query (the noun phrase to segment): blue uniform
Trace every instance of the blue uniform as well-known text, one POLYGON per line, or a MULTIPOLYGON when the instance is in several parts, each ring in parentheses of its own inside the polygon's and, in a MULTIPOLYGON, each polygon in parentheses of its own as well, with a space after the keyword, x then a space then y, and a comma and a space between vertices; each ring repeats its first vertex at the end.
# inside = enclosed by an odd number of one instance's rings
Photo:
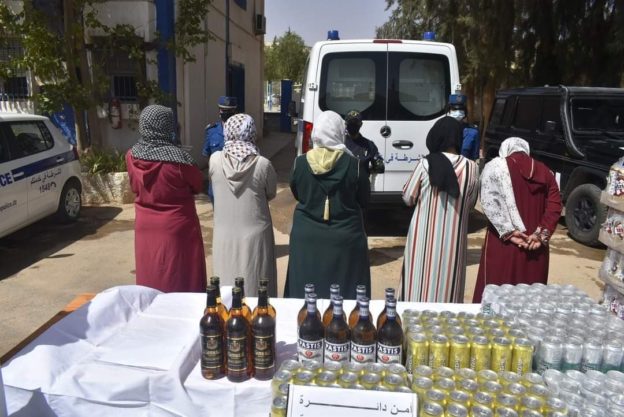
POLYGON ((465 125, 463 132, 463 140, 461 152, 462 156, 472 160, 477 160, 479 157, 480 143, 479 132, 477 128, 473 126, 469 125, 465 125))
MULTIPOLYGON (((209 158, 214 153, 223 149, 224 143, 223 123, 221 121, 217 121, 217 122, 208 126, 205 131, 205 136, 204 143, 202 151, 202 155, 209 158)), ((207 193, 211 201, 214 201, 214 197, 212 189, 212 186, 209 182, 207 193)))

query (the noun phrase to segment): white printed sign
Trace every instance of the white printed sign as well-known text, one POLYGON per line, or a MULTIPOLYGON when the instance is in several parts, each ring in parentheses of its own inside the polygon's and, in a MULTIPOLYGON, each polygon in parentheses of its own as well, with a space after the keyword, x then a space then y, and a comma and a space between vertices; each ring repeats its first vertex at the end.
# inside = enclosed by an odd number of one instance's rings
POLYGON ((417 417, 417 398, 415 394, 405 393, 320 387, 312 386, 304 386, 291 384, 289 388, 289 395, 287 417, 326 417, 330 415, 345 417, 371 417, 390 416, 417 417))

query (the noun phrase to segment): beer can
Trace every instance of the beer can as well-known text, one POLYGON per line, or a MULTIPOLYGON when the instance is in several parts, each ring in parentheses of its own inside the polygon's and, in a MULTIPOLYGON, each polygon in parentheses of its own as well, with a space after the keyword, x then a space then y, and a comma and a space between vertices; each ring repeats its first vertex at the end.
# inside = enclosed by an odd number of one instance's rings
POLYGON ((358 383, 358 379, 359 377, 357 373, 351 372, 343 372, 339 377, 338 382, 342 388, 347 388, 352 385, 358 383))
POLYGON ((576 337, 568 337, 563 346, 563 358, 561 368, 562 371, 573 370, 580 370, 582 361, 583 353, 583 339, 576 337))
POLYGON ((391 364, 387 366, 386 371, 386 375, 392 374, 397 375, 402 378, 402 379, 406 384, 408 380, 408 373, 405 366, 404 366, 400 364, 391 364))
POLYGON ((439 317, 446 319, 448 319, 447 320, 452 318, 453 319, 457 317, 457 313, 450 311, 446 310, 439 313, 439 317))
POLYGON ((408 337, 412 334, 423 333, 425 332, 425 327, 420 324, 421 323, 415 324, 409 323, 406 333, 408 337))
POLYGON ((521 375, 515 372, 511 371, 505 371, 503 372, 499 372, 499 382, 505 387, 510 384, 513 383, 519 383, 521 379, 521 375))
POLYGON ((507 336, 514 344, 516 339, 526 339, 527 337, 526 333, 522 330, 518 328, 512 328, 507 332, 507 336))
POLYGON ((503 371, 507 371, 511 370, 512 351, 512 347, 511 342, 508 338, 502 337, 495 337, 492 342, 491 365, 492 369, 497 372, 503 371))
POLYGON ((375 387, 381 383, 381 375, 376 373, 366 373, 360 377, 360 384, 366 388, 364 389, 371 390, 375 388, 375 387))
POLYGON ((275 373, 271 381, 271 387, 272 395, 274 396, 278 395, 279 390, 279 386, 285 383, 287 384, 291 381, 293 376, 291 372, 287 370, 280 370, 275 373))
POLYGON ((489 407, 479 404, 475 404, 477 405, 473 405, 470 409, 470 416, 473 417, 493 417, 494 415, 493 410, 489 407))
POLYGON ((449 378, 440 378, 434 381, 434 388, 440 389, 441 390, 447 392, 453 391, 455 388, 455 382, 453 379, 449 378))
POLYGON ((603 355, 601 369, 602 372, 605 373, 612 370, 619 370, 624 356, 624 351, 621 343, 615 340, 610 340, 604 344, 603 349, 603 355))
POLYGON ((300 368, 302 364, 298 361, 293 359, 288 359, 283 362, 280 366, 279 370, 286 370, 293 373, 297 372, 300 368))
POLYGON ((382 383, 374 387, 373 390, 376 391, 391 392, 392 390, 387 387, 382 383))
POLYGON ((374 363, 366 363, 364 366, 364 373, 371 373, 378 374, 382 377, 385 371, 385 366, 380 363, 376 363, 372 362, 374 363))
POLYGON ((529 395, 520 398, 520 408, 519 408, 521 412, 525 410, 532 410, 540 412, 545 402, 541 398, 529 395))
POLYGON ((347 387, 348 389, 365 390, 366 390, 366 387, 359 383, 355 383, 347 387))
POLYGON ((494 416, 497 417, 518 417, 518 412, 514 409, 509 407, 499 406, 501 407, 496 407, 494 416))
POLYGON ((529 339, 523 338, 517 338, 514 342, 513 347, 511 365, 511 370, 520 375, 527 373, 532 371, 533 349, 533 346, 529 339))
POLYGON ((430 388, 432 389, 427 390, 425 394, 425 401, 434 402, 439 404, 443 406, 445 406, 447 402, 447 393, 441 390, 434 388, 430 388))
POLYGON ((421 316, 421 312, 420 310, 412 309, 405 309, 402 314, 403 319, 404 323, 409 318, 418 318, 421 316))
POLYGON ((457 313, 457 318, 463 321, 467 320, 474 319, 476 315, 473 313, 462 311, 457 313))
POLYGON ((412 391, 418 395, 419 401, 424 401, 426 392, 433 387, 433 381, 429 378, 420 376, 422 377, 417 377, 413 379, 412 384, 412 391))
POLYGON ((399 386, 396 391, 397 392, 405 393, 414 394, 413 390, 409 387, 404 385, 400 386, 399 386))
POLYGON ((563 356, 563 348, 562 341, 560 338, 552 336, 548 336, 541 341, 538 352, 537 372, 541 374, 548 369, 554 369, 559 370, 561 367, 563 356))
POLYGON ((563 400, 555 397, 549 397, 545 402, 544 410, 543 411, 545 415, 549 416, 556 412, 560 412, 561 413, 567 411, 566 404, 563 400))
POLYGON ((271 417, 286 417, 287 404, 288 402, 286 396, 278 396, 273 399, 271 407, 271 417))
POLYGON ((333 373, 338 374, 342 372, 342 363, 335 361, 325 361, 323 364, 323 368, 325 371, 329 371, 333 373))
POLYGON ((427 336, 423 333, 413 333, 408 336, 408 345, 406 363, 409 372, 413 372, 416 367, 423 365, 428 365, 429 357, 429 344, 427 336))
POLYGON ((521 407, 521 412, 520 417, 544 417, 542 413, 541 412, 537 410, 527 409, 522 409, 521 407))
POLYGON ((505 387, 505 392, 506 392, 517 397, 521 397, 526 394, 527 390, 527 388, 523 385, 519 383, 511 383, 505 387))
POLYGON ((447 329, 446 334, 450 337, 452 337, 456 335, 465 335, 465 331, 464 327, 460 326, 448 326, 447 329))
POLYGON ((434 369, 442 366, 446 367, 448 366, 449 346, 449 342, 447 337, 441 334, 434 334, 430 341, 429 348, 429 352, 428 365, 434 369))
POLYGON ((449 362, 450 366, 453 370, 457 371, 462 368, 468 368, 470 364, 470 342, 467 336, 460 335, 455 335, 450 339, 449 358, 449 362))
POLYGON ((449 393, 448 400, 449 407, 452 404, 457 404, 461 405, 465 407, 469 407, 470 405, 471 396, 468 392, 461 390, 454 390, 449 393))
POLYGON ((481 322, 475 318, 468 318, 464 320, 464 327, 469 328, 480 328, 481 330, 481 322))
POLYGON ((501 328, 497 327, 495 328, 491 328, 486 330, 486 333, 491 340, 493 341, 498 338, 502 338, 506 336, 506 332, 501 328))
POLYGON ((463 327, 463 321, 457 318, 448 318, 446 319, 447 327, 454 327, 456 326, 463 327))
POLYGON ((583 354, 581 365, 581 372, 585 372, 585 373, 589 370, 600 370, 602 362, 602 344, 599 340, 595 339, 590 339, 584 343, 583 354))
POLYGON ((396 374, 387 374, 384 378, 382 382, 383 385, 391 391, 397 391, 398 387, 403 386, 404 386, 405 383, 402 377, 396 374))
POLYGON ((310 360, 303 362, 301 366, 301 370, 306 370, 311 372, 315 374, 319 373, 323 369, 323 365, 321 362, 314 360, 310 360))
POLYGON ((491 408, 494 404, 494 395, 484 391, 478 391, 473 395, 472 399, 472 403, 474 404, 478 404, 486 406, 491 408))
POLYGON ((487 370, 482 370, 477 373, 477 381, 480 385, 488 381, 498 381, 498 374, 492 370, 486 369, 487 370))
POLYGON ((485 381, 480 385, 480 389, 491 394, 496 395, 502 392, 504 389, 502 385, 496 381, 485 381))
POLYGON ((345 373, 352 372, 350 373, 362 374, 364 369, 364 365, 360 363, 354 362, 344 362, 346 363, 342 363, 342 372, 345 373))
POLYGON ((319 373, 316 377, 316 384, 321 387, 327 387, 332 384, 336 383, 337 379, 337 374, 333 372, 326 370, 324 370, 319 373))
POLYGON ((316 375, 314 372, 307 370, 301 370, 295 374, 293 382, 296 385, 315 385, 315 380, 314 382, 315 376, 316 375))
POLYGON ((457 372, 456 371, 454 377, 456 381, 460 381, 464 379, 471 379, 476 380, 477 376, 477 374, 474 370, 467 367, 459 369, 457 372))
POLYGON ((474 338, 474 336, 487 336, 486 331, 480 327, 475 326, 471 326, 471 327, 466 328, 466 334, 471 337, 474 338))
POLYGON ((537 384, 543 384, 543 380, 542 376, 536 373, 528 373, 523 375, 521 380, 521 384, 528 388, 532 385, 537 384))
POLYGON ((446 411, 445 417, 468 417, 468 410, 467 406, 460 404, 456 403, 452 403, 447 406, 446 411))
POLYGON ((437 379, 446 378, 453 379, 454 377, 454 372, 451 368, 442 366, 433 370, 432 378, 435 382, 437 379))
POLYGON ((489 340, 484 336, 474 336, 472 339, 470 355, 470 362, 469 367, 475 371, 479 372, 480 370, 490 369, 491 361, 491 346, 489 340))
POLYGON ((549 397, 550 393, 549 389, 545 385, 541 384, 535 384, 528 388, 528 393, 533 396, 538 397, 544 400, 549 397))
POLYGON ((444 409, 442 405, 435 402, 425 401, 419 413, 419 417, 443 417, 444 413, 444 409))
POLYGON ((461 381, 460 381, 459 385, 460 389, 468 392, 472 395, 474 393, 478 391, 479 386, 476 380, 466 379, 461 381))
POLYGON ((519 399, 513 395, 506 393, 499 393, 496 397, 495 403, 497 407, 506 407, 515 410, 517 410, 519 406, 519 399))
POLYGON ((436 318, 440 315, 439 314, 437 311, 433 310, 423 310, 421 313, 421 317, 427 318, 428 319, 432 318, 436 318))
POLYGON ((432 379, 433 379, 433 369, 430 367, 426 365, 419 365, 418 367, 414 368, 413 372, 413 376, 416 377, 423 376, 421 377, 426 377, 432 379))

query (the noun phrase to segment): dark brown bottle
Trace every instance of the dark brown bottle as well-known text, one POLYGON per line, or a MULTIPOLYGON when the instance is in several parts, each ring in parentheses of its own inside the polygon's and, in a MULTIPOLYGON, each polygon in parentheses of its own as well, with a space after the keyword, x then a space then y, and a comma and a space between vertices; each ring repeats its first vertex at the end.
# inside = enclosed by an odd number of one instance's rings
MULTIPOLYGON (((315 293, 315 289, 314 284, 307 283, 309 284, 306 284, 304 289, 305 293, 304 305, 302 307, 299 311, 298 313, 297 322, 297 329, 300 329, 299 328, 306 317, 307 313, 307 300, 309 295, 313 293, 315 293)), ((319 311, 319 319, 321 318, 320 313, 319 311)))
POLYGON ((317 297, 315 293, 311 293, 306 300, 306 316, 298 330, 298 358, 300 362, 311 360, 323 361, 324 345, 324 328, 316 305, 317 297))
POLYGON ((369 311, 369 299, 365 296, 358 300, 359 312, 358 320, 351 332, 351 362, 364 363, 376 362, 376 348, 377 336, 375 327, 371 319, 369 311))
POLYGON ((381 328, 378 329, 377 338, 377 362, 386 364, 391 363, 402 363, 403 346, 404 336, 401 324, 398 320, 398 316, 396 310, 396 300, 393 298, 387 300, 385 310, 387 314, 386 319, 381 328))
POLYGON ((331 300, 333 307, 331 311, 332 317, 325 329, 324 361, 350 362, 350 340, 351 332, 345 317, 343 310, 343 296, 338 295, 331 300))
MULTIPOLYGON (((353 329, 358 320, 359 316, 359 303, 356 303, 356 305, 350 313, 348 323, 350 328, 353 329)), ((358 285, 356 288, 356 301, 358 301, 364 297, 366 297, 366 286, 362 285, 358 285)), ((372 316, 369 311, 370 319, 372 323, 372 316)))
MULTIPOLYGON (((387 306, 387 301, 391 299, 392 299, 396 300, 395 296, 395 292, 394 288, 386 288, 385 291, 385 298, 386 304, 384 307, 384 309, 380 314, 377 319, 377 323, 376 327, 378 330, 382 327, 386 320, 387 306)), ((401 319, 399 315, 398 316, 397 314, 396 319, 400 326, 402 324, 401 319)))
POLYGON ((269 314, 268 303, 268 289, 265 287, 260 287, 258 291, 258 304, 256 308, 256 315, 252 323, 253 351, 254 373, 256 379, 261 380, 267 380, 272 378, 275 371, 276 350, 275 349, 275 319, 269 314))
MULTIPOLYGON (((259 289, 265 287, 263 288, 267 288, 267 297, 268 295, 268 283, 269 279, 263 278, 259 280, 259 289)), ((268 309, 269 315, 275 319, 276 317, 276 311, 274 307, 270 304, 270 301, 267 301, 268 305, 268 309)), ((258 307, 256 306, 253 311, 252 314, 252 322, 256 315, 257 315, 257 311, 258 307)))
POLYGON ((224 332, 224 323, 218 312, 216 301, 216 288, 212 285, 207 286, 207 305, 205 313, 200 322, 200 334, 202 351, 201 356, 201 372, 203 377, 207 379, 217 379, 223 377, 225 372, 223 340, 224 332))
POLYGON ((210 285, 216 286, 216 299, 217 309, 224 323, 228 321, 229 315, 227 307, 223 304, 220 291, 220 279, 218 276, 210 277, 210 285))
POLYGON ((232 306, 230 310, 230 316, 226 325, 226 375, 229 380, 235 382, 240 382, 249 379, 253 374, 253 364, 251 352, 251 332, 250 325, 243 315, 242 306, 242 290, 238 287, 232 288, 232 306))
MULTIPOLYGON (((330 287, 330 303, 323 314, 322 319, 324 327, 327 327, 332 319, 333 315, 333 305, 332 300, 340 295, 340 286, 337 284, 332 284, 330 287)), ((346 320, 346 314, 345 316, 345 322, 346 320)), ((344 310, 343 313, 344 316, 344 310)))
POLYGON ((241 290, 241 298, 243 316, 248 320, 249 324, 251 324, 252 316, 252 312, 250 308, 246 302, 246 299, 244 287, 244 278, 242 277, 239 277, 235 278, 235 287, 240 288, 241 290))

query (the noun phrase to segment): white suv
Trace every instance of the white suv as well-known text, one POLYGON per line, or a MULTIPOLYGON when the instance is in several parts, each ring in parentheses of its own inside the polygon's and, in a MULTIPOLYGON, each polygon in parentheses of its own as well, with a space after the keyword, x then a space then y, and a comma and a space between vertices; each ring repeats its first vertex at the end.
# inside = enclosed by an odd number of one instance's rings
POLYGON ((80 214, 82 185, 80 181, 80 165, 77 152, 46 117, 27 114, 0 113, 0 238, 5 236, 46 216, 56 213, 63 222, 75 221, 80 214))

